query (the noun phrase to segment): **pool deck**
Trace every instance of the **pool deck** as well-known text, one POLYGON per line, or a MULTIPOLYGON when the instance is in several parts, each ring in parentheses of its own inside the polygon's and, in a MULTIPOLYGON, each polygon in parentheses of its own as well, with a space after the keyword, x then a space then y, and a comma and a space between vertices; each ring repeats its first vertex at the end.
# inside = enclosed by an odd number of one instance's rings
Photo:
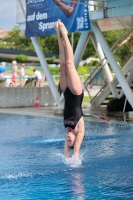
MULTIPOLYGON (((102 119, 99 119, 99 116, 104 115, 106 115, 110 120, 110 122, 128 123, 133 124, 133 120, 129 120, 128 115, 128 113, 118 112, 108 112, 106 108, 98 108, 90 107, 92 106, 88 103, 83 103, 83 105, 82 106, 85 120, 94 121, 106 121, 102 119), (96 116, 93 116, 94 115, 96 116)), ((48 106, 46 107, 38 107, 40 108, 32 107, 14 108, 0 108, 0 113, 15 114, 29 115, 33 116, 50 117, 62 118, 63 116, 63 109, 56 106, 52 106, 48 107, 48 106)))

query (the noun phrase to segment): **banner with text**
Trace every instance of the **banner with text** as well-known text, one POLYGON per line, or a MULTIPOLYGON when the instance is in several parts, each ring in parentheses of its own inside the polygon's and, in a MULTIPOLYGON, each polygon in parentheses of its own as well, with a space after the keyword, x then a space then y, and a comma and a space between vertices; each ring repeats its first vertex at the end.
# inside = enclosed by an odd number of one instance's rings
POLYGON ((54 25, 54 21, 59 21, 63 22, 69 32, 76 32, 85 31, 90 29, 90 23, 88 11, 88 0, 72 0, 74 1, 66 0, 26 0, 26 31, 25 33, 26 37, 32 37, 37 36, 50 35, 55 34, 54 25))

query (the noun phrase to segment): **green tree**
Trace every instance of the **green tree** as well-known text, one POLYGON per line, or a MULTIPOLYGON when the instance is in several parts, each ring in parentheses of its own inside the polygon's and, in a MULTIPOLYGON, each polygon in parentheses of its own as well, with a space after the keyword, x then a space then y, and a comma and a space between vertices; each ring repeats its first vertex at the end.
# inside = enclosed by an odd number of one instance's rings
POLYGON ((34 48, 31 42, 31 39, 30 38, 26 38, 24 35, 24 32, 21 31, 17 28, 19 27, 15 27, 12 31, 9 32, 9 34, 0 40, 0 47, 3 48, 8 48, 20 50, 29 50, 34 51, 34 48))
MULTIPOLYGON (((10 31, 8 35, 1 39, 0 40, 0 48, 9 48, 18 50, 22 50, 35 51, 32 43, 30 38, 26 38, 23 31, 21 31, 16 27, 11 31, 10 31)), ((39 42, 42 48, 43 52, 48 53, 60 54, 59 53, 59 51, 57 37, 56 35, 52 35, 50 36, 46 36, 38 37, 39 42)), ((123 66, 126 61, 130 56, 131 55, 130 46, 130 42, 128 42, 128 43, 119 48, 118 49, 115 53, 114 55, 117 61, 119 61, 121 66, 123 66)), ((102 32, 106 40, 110 47, 114 46, 113 45, 117 40, 123 32, 123 30, 118 30, 114 31, 102 32)), ((89 57, 97 57, 97 55, 92 43, 90 39, 89 41, 86 48, 84 53, 82 59, 85 59, 89 57)), ((80 33, 74 33, 74 48, 73 46, 74 52, 77 46, 79 38, 80 38, 80 33)), ((71 43, 71 32, 68 36, 71 43)))
POLYGON ((50 64, 54 62, 56 58, 54 57, 56 56, 50 58, 46 58, 48 64, 50 64))
POLYGON ((16 56, 15 57, 14 59, 18 62, 26 62, 28 60, 28 56, 21 54, 20 54, 16 56))
POLYGON ((57 37, 54 35, 50 35, 52 36, 46 36, 38 37, 39 42, 43 51, 43 52, 50 53, 57 53, 57 55, 59 51, 58 48, 58 44, 57 37))
MULTIPOLYGON (((120 63, 120 66, 123 66, 127 60, 128 60, 131 55, 130 46, 130 40, 129 42, 123 45, 122 47, 118 48, 117 49, 117 50, 114 55, 116 60, 120 63)), ((114 31, 103 32, 103 34, 107 42, 110 47, 110 49, 119 38, 122 34, 124 30, 116 30, 114 31)))

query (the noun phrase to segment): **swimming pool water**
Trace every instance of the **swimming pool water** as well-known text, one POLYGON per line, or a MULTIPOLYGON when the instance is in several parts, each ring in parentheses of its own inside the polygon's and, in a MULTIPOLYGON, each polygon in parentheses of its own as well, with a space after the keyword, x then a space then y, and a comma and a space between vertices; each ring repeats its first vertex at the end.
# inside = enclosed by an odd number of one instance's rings
POLYGON ((64 144, 65 131, 62 119, 58 118, 49 118, 7 114, 0 114, 0 194, 0 200, 53 200, 51 199, 58 200, 78 200, 115 199, 133 199, 133 125, 123 124, 117 124, 102 122, 95 122, 85 121, 86 135, 81 148, 82 159, 82 163, 79 167, 74 167, 64 164, 62 157, 64 144))

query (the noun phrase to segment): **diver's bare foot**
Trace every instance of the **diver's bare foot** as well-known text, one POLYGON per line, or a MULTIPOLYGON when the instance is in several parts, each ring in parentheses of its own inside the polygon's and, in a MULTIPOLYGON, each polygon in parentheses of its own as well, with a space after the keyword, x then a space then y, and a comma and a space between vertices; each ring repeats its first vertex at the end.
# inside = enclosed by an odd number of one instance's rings
POLYGON ((57 36, 61 36, 59 28, 59 22, 57 22, 59 21, 55 22, 54 26, 57 36))
POLYGON ((58 22, 58 28, 59 26, 60 33, 62 36, 63 37, 67 35, 68 33, 67 29, 66 28, 62 22, 58 22))

